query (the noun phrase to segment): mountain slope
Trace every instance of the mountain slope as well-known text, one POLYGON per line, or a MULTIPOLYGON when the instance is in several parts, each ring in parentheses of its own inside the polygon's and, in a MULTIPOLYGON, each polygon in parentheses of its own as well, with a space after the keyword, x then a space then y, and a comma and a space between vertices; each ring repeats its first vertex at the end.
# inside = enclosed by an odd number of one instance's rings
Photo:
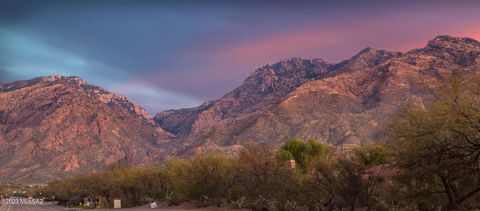
MULTIPOLYGON (((229 110, 225 118, 208 119, 201 116, 207 113, 211 116, 220 116, 222 109, 203 109, 198 108, 164 112, 157 115, 155 119, 161 126, 165 126, 165 119, 183 115, 189 116, 193 126, 201 122, 211 131, 201 133, 197 131, 173 130, 169 126, 163 128, 179 134, 189 143, 194 143, 189 148, 203 147, 217 146, 222 147, 239 144, 249 140, 276 145, 282 144, 285 139, 294 136, 316 139, 333 145, 362 143, 381 139, 381 132, 391 115, 397 112, 399 107, 413 103, 421 106, 426 95, 420 85, 425 84, 433 86, 448 76, 454 74, 468 75, 478 72, 480 67, 480 46, 477 41, 467 38, 456 38, 448 36, 440 36, 430 41, 423 49, 416 49, 403 54, 367 48, 352 58, 337 64, 323 64, 321 73, 300 81, 294 86, 286 86, 281 94, 273 95, 274 100, 269 99, 267 107, 257 107, 258 104, 263 105, 264 101, 256 101, 242 109, 229 110), (247 117, 249 121, 240 121, 246 115, 238 110, 242 111, 251 108, 251 113, 247 117), (227 120, 234 123, 232 127, 226 127, 222 124, 227 120)), ((303 69, 295 66, 284 71, 296 72, 303 69)), ((268 69, 260 68, 249 79, 261 72, 268 72, 268 69)), ((226 101, 225 97, 213 102, 220 105, 226 101)), ((248 93, 243 97, 257 99, 255 95, 248 93)), ((250 86, 248 78, 242 86, 250 86)), ((281 81, 283 76, 278 76, 277 80, 281 81)), ((280 81, 277 86, 284 86, 280 81)), ((264 79, 261 83, 266 83, 264 79)))
POLYGON ((98 87, 89 85, 78 77, 49 76, 26 81, 20 81, 3 85, 0 89, 0 157, 0 179, 9 180, 34 181, 44 181, 81 172, 90 172, 105 168, 108 165, 125 159, 130 165, 139 165, 156 161, 162 158, 165 153, 159 145, 162 141, 169 139, 171 135, 159 128, 145 110, 130 102, 124 97, 110 93, 98 87))
POLYGON ((283 61, 273 65, 266 65, 256 70, 254 74, 246 79, 242 85, 218 100, 207 102, 198 107, 190 109, 171 110, 158 113, 155 118, 157 122, 164 128, 180 136, 184 136, 190 133, 204 133, 211 128, 210 122, 252 115, 263 111, 273 104, 277 103, 279 99, 287 94, 292 90, 305 82, 319 77, 327 72, 328 64, 321 60, 312 60, 292 59, 287 61, 283 61))

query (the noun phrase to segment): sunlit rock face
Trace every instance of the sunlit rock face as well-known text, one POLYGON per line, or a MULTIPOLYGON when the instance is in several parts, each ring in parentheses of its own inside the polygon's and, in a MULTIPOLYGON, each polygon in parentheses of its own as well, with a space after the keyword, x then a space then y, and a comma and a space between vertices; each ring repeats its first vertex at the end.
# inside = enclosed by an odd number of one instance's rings
POLYGON ((160 126, 177 135, 184 143, 184 153, 191 154, 198 148, 222 147, 233 146, 249 141, 280 146, 288 137, 297 136, 307 139, 316 139, 332 145, 355 144, 381 140, 383 131, 392 115, 396 113, 401 106, 413 104, 421 107, 427 95, 422 86, 433 86, 452 74, 469 76, 480 71, 480 43, 468 38, 458 38, 447 36, 439 36, 430 41, 424 48, 411 50, 405 53, 391 52, 370 48, 366 48, 350 59, 336 64, 328 63, 318 59, 314 60, 291 59, 257 69, 241 86, 217 100, 205 103, 197 108, 165 111, 157 114, 155 120, 160 126))
POLYGON ((25 81, 19 81, 3 85, 0 89, 0 174, 1 180, 18 181, 45 181, 78 173, 96 171, 120 160, 125 160, 131 165, 140 165, 157 161, 163 157, 164 150, 158 143, 170 139, 171 135, 159 128, 145 110, 130 102, 125 97, 110 93, 98 87, 90 85, 78 77, 48 76, 25 81))

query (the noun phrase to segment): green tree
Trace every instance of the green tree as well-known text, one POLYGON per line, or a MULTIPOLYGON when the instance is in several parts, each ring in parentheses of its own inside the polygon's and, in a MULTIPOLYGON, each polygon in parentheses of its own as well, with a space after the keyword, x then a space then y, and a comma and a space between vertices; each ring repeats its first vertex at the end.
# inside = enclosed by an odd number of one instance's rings
POLYGON ((420 201, 427 206, 434 206, 442 201, 446 201, 445 207, 449 209, 456 209, 461 206, 469 206, 471 200, 480 194, 480 173, 479 169, 480 145, 480 84, 478 79, 470 80, 463 80, 459 78, 449 78, 446 83, 434 89, 429 90, 433 99, 422 107, 414 107, 406 108, 402 114, 393 121, 392 128, 392 143, 391 147, 395 154, 397 166, 401 169, 403 174, 401 180, 405 185, 410 186, 411 191, 407 196, 413 200, 420 201))
POLYGON ((293 138, 286 142, 277 153, 278 157, 284 160, 293 159, 303 168, 307 168, 307 167, 311 160, 317 157, 321 156, 325 156, 329 153, 327 147, 318 142, 314 141, 315 140, 310 140, 306 142, 301 139, 297 137, 293 137, 293 138))

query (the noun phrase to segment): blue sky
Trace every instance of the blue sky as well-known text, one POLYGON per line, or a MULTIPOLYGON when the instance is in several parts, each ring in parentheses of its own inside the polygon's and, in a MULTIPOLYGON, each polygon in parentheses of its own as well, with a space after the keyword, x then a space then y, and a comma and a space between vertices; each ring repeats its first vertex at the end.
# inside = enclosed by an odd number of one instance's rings
POLYGON ((205 101, 217 98, 239 85, 257 66, 290 57, 321 58, 334 62, 349 58, 366 46, 383 49, 399 51, 422 47, 430 39, 441 34, 450 34, 456 36, 480 37, 480 6, 474 1, 424 1, 420 3, 413 1, 307 1, 213 1, 107 1, 16 1, 0 1, 0 83, 46 75, 78 75, 90 83, 126 96, 153 114, 161 110, 196 106, 205 101))

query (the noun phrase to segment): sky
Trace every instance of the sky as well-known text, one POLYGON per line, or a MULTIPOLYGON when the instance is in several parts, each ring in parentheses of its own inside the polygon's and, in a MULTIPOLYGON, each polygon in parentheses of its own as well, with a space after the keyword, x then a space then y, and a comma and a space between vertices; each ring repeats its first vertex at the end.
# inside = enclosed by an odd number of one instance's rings
POLYGON ((288 58, 299 57, 308 59, 321 58, 331 62, 338 62, 351 57, 366 47, 402 52, 425 46, 426 42, 439 35, 446 35, 468 37, 480 40, 480 1, 452 0, 419 1, 341 0, 322 1, 304 0, 225 1, 209 0, 172 1, 134 0, 65 1, 55 0, 32 1, 24 0, 0 0, 0 82, 4 83, 48 75, 79 76, 91 84, 97 85, 109 91, 124 95, 153 114, 163 110, 197 106, 206 101, 218 98, 238 86, 259 66, 288 58))

